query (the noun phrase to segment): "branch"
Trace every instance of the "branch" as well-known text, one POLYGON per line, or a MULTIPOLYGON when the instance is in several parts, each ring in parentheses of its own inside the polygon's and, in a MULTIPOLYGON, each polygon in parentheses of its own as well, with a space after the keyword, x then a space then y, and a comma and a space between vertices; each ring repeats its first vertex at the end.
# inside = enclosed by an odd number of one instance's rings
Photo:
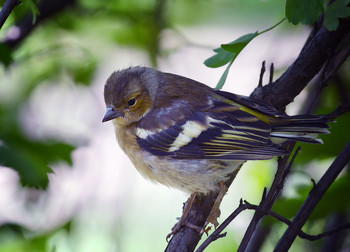
MULTIPOLYGON (((247 210, 247 209, 251 210, 255 210, 256 212, 260 212, 264 215, 272 217, 279 221, 288 225, 291 225, 292 221, 277 213, 271 210, 265 211, 259 206, 250 203, 241 199, 240 204, 236 210, 213 232, 201 245, 195 252, 202 252, 206 248, 207 248, 210 243, 222 237, 226 236, 226 233, 222 233, 225 228, 243 211, 247 210)), ((312 235, 308 234, 301 230, 299 230, 297 234, 300 238, 305 239, 312 241, 318 240, 323 238, 334 234, 346 229, 350 229, 350 223, 346 223, 341 225, 336 228, 317 235, 312 235)))
POLYGON ((288 105, 305 87, 314 76, 319 72, 326 61, 335 51, 339 44, 348 43, 350 35, 350 18, 341 20, 339 27, 336 31, 332 32, 329 31, 324 27, 319 28, 315 27, 311 34, 315 34, 314 38, 309 38, 307 42, 304 46, 298 57, 282 76, 274 82, 270 83, 263 87, 257 87, 250 96, 254 98, 262 100, 266 103, 271 105, 281 111, 284 111, 286 105, 288 105))
POLYGON ((309 114, 313 112, 317 106, 317 101, 323 89, 328 86, 330 80, 337 76, 338 71, 350 55, 350 48, 348 45, 349 41, 342 40, 338 47, 334 49, 333 54, 326 60, 324 65, 322 69, 317 77, 317 79, 313 85, 312 89, 314 90, 309 93, 312 93, 310 98, 306 100, 306 108, 302 113, 309 114))
MULTIPOLYGON (((336 228, 317 235, 312 235, 308 234, 301 230, 299 230, 297 234, 300 238, 305 239, 311 241, 315 241, 334 234, 346 229, 350 229, 350 223, 346 223, 342 225, 341 225, 336 228)), ((283 216, 271 210, 269 211, 263 212, 264 215, 270 216, 274 218, 279 221, 288 225, 291 225, 292 221, 291 221, 283 216)), ((256 205, 251 204, 245 201, 244 208, 257 211, 261 211, 261 209, 256 205)))
POLYGON ((243 201, 241 198, 240 203, 240 204, 238 207, 222 224, 206 239, 196 251, 197 252, 201 252, 212 242, 218 239, 219 238, 223 237, 223 233, 222 235, 221 233, 241 212, 247 209, 249 209, 249 205, 246 201, 243 205, 243 201))
MULTIPOLYGON (((336 228, 317 235, 312 235, 308 234, 301 230, 299 230, 297 234, 300 238, 309 240, 310 241, 315 241, 334 234, 346 229, 350 229, 350 223, 346 223, 342 225, 341 225, 336 228)), ((289 225, 293 222, 283 216, 273 211, 267 211, 269 212, 264 212, 264 214, 272 217, 279 221, 289 225)), ((248 206, 246 206, 246 209, 250 209, 254 210, 259 211, 259 206, 253 205, 247 202, 244 204, 248 204, 248 206)))
MULTIPOLYGON (((188 215, 188 222, 196 226, 204 228, 204 227, 213 207, 219 192, 214 192, 202 197, 196 197, 196 198, 188 215)), ((172 238, 169 242, 165 251, 169 252, 178 251, 193 251, 197 245, 200 239, 202 234, 186 226, 182 226, 178 232, 174 234, 172 238)), ((237 174, 239 169, 232 173, 229 180, 224 185, 228 188, 237 174)))
POLYGON ((16 0, 7 0, 4 5, 2 9, 1 8, 0 17, 0 29, 1 29, 3 25, 11 13, 14 8, 21 3, 20 1, 16 0))
POLYGON ((262 65, 259 78, 258 87, 262 87, 263 85, 263 77, 266 69, 265 64, 265 60, 264 62, 263 60, 262 65))
POLYGON ((309 217, 318 203, 326 192, 330 185, 331 185, 350 159, 350 140, 348 143, 326 172, 319 181, 310 192, 309 195, 292 222, 289 226, 284 234, 277 244, 274 251, 288 251, 290 247, 294 241, 298 233, 309 217))
MULTIPOLYGON (((34 29, 38 24, 47 19, 51 17, 71 5, 75 4, 76 0, 44 0, 40 2, 38 7, 40 14, 37 18, 35 23, 33 25, 33 14, 30 12, 21 20, 15 25, 16 32, 11 32, 10 28, 8 35, 3 39, 2 43, 4 43, 8 46, 13 49, 19 45, 34 29)), ((9 0, 12 1, 14 0, 9 0)))
MULTIPOLYGON (((298 147, 289 163, 287 163, 290 155, 287 155, 279 159, 277 171, 273 182, 270 190, 268 194, 265 199, 263 199, 259 206, 259 211, 256 211, 245 233, 240 245, 239 244, 238 252, 242 252, 246 250, 256 228, 261 219, 264 217, 264 212, 269 212, 271 209, 274 203, 277 199, 282 189, 286 178, 290 171, 295 158, 300 151, 300 147, 298 147)), ((291 152, 295 145, 295 143, 293 143, 289 146, 288 150, 291 152)))

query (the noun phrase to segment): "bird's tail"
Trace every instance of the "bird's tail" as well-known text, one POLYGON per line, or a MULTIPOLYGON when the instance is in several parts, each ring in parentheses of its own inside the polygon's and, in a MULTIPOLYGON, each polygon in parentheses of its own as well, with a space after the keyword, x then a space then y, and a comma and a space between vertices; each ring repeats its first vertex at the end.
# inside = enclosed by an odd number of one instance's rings
POLYGON ((319 134, 326 134, 330 133, 328 129, 329 127, 327 123, 329 122, 329 118, 325 116, 309 115, 299 115, 295 116, 291 116, 286 118, 281 118, 273 123, 271 132, 272 142, 276 143, 280 143, 289 140, 320 144, 324 142, 318 138, 319 134))

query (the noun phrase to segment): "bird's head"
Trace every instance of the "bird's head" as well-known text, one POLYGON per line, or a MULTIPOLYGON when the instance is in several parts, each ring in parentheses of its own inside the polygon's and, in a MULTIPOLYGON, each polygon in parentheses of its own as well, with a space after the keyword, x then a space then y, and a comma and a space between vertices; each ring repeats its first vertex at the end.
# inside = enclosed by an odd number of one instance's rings
POLYGON ((114 72, 108 79, 104 88, 104 97, 107 109, 106 113, 102 121, 105 122, 114 119, 117 124, 122 125, 129 125, 138 121, 149 112, 153 105, 158 85, 157 71, 149 68, 139 67, 133 67, 135 68, 130 68, 120 71, 114 72))

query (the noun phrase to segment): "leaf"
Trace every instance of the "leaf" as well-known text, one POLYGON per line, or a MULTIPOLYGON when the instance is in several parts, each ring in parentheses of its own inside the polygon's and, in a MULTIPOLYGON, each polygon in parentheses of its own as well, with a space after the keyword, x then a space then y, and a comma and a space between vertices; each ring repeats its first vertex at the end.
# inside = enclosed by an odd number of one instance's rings
POLYGON ((223 44, 222 43, 221 48, 214 49, 215 55, 205 60, 204 64, 208 67, 215 68, 223 66, 228 63, 233 61, 249 42, 258 35, 258 32, 254 32, 256 33, 251 33, 244 35, 232 42, 227 44, 223 44))
POLYGON ((231 61, 235 55, 234 53, 231 53, 221 48, 213 49, 215 50, 213 51, 217 53, 213 56, 204 61, 204 63, 207 67, 214 68, 220 67, 223 66, 231 61))
POLYGON ((256 31, 255 33, 251 33, 244 35, 232 42, 228 44, 222 44, 221 47, 223 49, 226 51, 237 54, 235 55, 237 56, 242 51, 247 44, 257 36, 260 34, 256 31))
POLYGON ((324 24, 329 31, 334 31, 338 28, 339 24, 339 18, 346 18, 350 16, 350 7, 346 5, 350 4, 350 0, 336 0, 330 5, 326 8, 325 13, 324 24))
POLYGON ((229 70, 232 65, 234 58, 227 67, 225 71, 221 77, 218 83, 215 88, 217 90, 223 89, 222 88, 227 78, 229 71, 229 70))
POLYGON ((287 0, 286 2, 285 13, 287 20, 291 23, 295 25, 299 23, 300 22, 303 24, 311 24, 315 23, 319 16, 323 13, 324 9, 323 4, 323 0, 287 0))
POLYGON ((74 147, 65 143, 56 141, 38 141, 29 139, 20 134, 13 134, 2 138, 2 144, 0 147, 0 164, 12 168, 18 172, 22 185, 37 188, 46 188, 48 184, 48 173, 51 173, 52 171, 49 165, 55 162, 64 161, 70 165, 72 164, 71 153, 74 149, 74 147))
POLYGON ((0 149, 0 155, 1 165, 9 167, 17 171, 20 177, 20 180, 23 186, 26 186, 38 188, 46 188, 48 184, 48 178, 47 173, 52 172, 50 168, 46 165, 42 163, 33 156, 28 153, 23 149, 7 147, 1 146, 0 149))
POLYGON ((214 49, 215 55, 205 60, 204 64, 208 67, 215 68, 220 67, 228 63, 230 63, 221 77, 215 89, 221 89, 223 86, 227 78, 229 70, 232 64, 236 58, 239 54, 249 42, 259 35, 271 30, 283 22, 286 19, 282 19, 281 21, 269 28, 261 32, 256 31, 255 33, 249 33, 242 36, 230 43, 226 44, 222 44, 220 48, 214 49))

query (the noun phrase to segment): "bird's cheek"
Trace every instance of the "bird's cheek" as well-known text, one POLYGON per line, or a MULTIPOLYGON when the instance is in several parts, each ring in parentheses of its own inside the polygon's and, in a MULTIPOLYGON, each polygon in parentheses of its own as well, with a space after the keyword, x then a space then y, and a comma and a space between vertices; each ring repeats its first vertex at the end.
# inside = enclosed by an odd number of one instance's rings
POLYGON ((122 117, 118 117, 118 118, 113 119, 113 123, 116 125, 125 125, 124 120, 122 117))
POLYGON ((133 112, 128 113, 128 120, 131 122, 135 122, 139 120, 142 116, 141 114, 135 111, 133 112))
POLYGON ((123 116, 120 116, 114 119, 113 121, 118 125, 125 125, 129 124, 129 114, 126 112, 125 111, 123 116))

